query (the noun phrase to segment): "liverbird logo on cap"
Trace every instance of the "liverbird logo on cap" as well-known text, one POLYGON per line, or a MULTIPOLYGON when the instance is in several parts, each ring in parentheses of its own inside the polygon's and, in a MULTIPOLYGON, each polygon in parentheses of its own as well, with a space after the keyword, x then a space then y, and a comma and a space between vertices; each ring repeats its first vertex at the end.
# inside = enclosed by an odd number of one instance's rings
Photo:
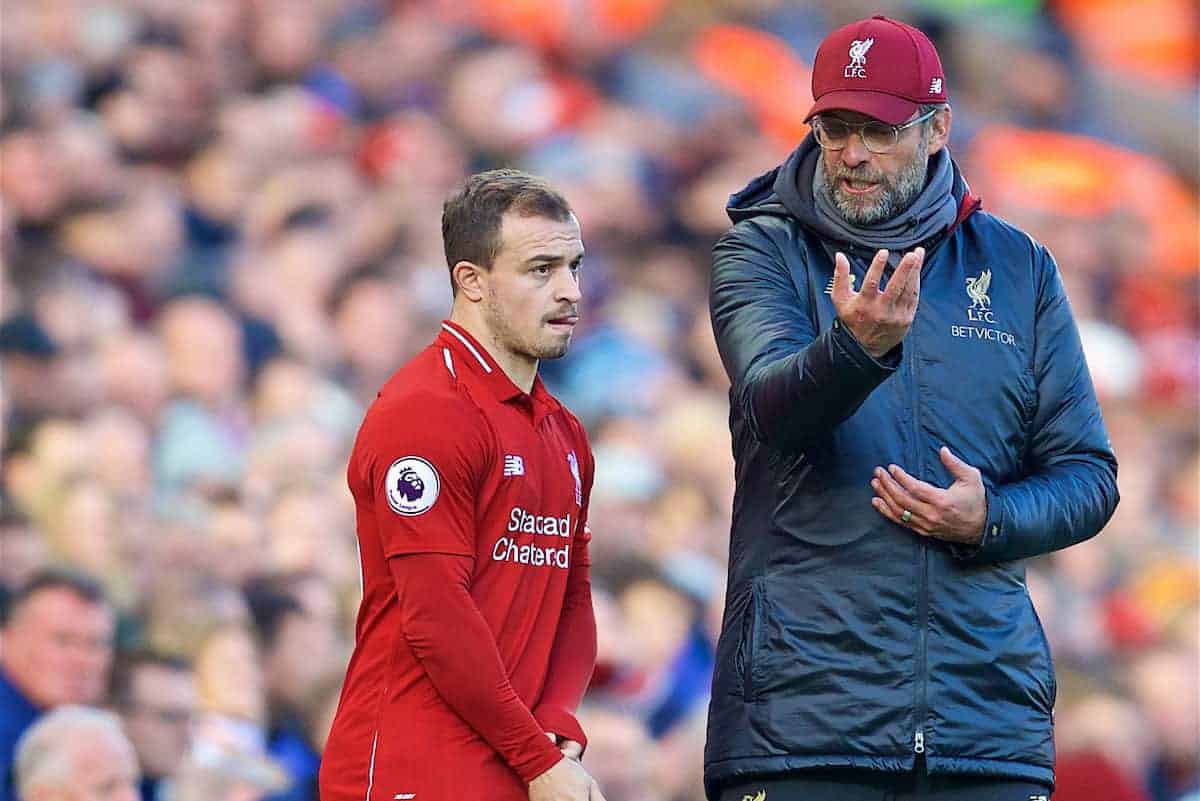
POLYGON ((850 44, 849 51, 850 62, 846 66, 844 70, 844 78, 866 78, 866 61, 867 53, 874 43, 873 37, 862 40, 855 40, 850 44))

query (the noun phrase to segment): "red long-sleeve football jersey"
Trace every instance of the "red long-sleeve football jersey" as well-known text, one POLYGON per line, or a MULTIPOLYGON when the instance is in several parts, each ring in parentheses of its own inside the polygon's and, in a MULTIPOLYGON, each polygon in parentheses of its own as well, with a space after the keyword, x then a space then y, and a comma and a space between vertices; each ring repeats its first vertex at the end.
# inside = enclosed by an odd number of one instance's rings
POLYGON ((586 743, 574 713, 590 678, 596 648, 589 580, 587 504, 595 468, 582 424, 536 381, 531 393, 522 392, 465 329, 446 321, 436 341, 391 378, 366 414, 349 463, 348 479, 355 501, 363 586, 354 650, 321 767, 321 801, 437 801, 455 799, 525 801, 528 782, 562 758, 547 732, 586 743))

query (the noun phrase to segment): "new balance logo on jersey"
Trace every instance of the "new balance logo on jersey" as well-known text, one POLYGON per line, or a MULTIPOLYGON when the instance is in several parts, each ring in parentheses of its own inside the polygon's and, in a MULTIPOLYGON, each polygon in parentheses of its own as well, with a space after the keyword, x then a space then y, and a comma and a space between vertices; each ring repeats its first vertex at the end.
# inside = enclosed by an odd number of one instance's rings
POLYGON ((504 462, 503 474, 505 477, 516 476, 523 476, 525 473, 523 458, 517 455, 505 455, 504 462))

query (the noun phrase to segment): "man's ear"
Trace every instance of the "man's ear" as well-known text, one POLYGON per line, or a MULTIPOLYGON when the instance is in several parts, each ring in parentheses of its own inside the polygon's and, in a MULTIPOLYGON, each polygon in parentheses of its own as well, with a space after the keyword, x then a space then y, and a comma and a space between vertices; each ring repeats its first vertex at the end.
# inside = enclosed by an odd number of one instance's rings
POLYGON ((933 155, 947 145, 949 141, 952 119, 951 107, 947 106, 936 112, 930 121, 930 138, 928 154, 933 155))
POLYGON ((480 302, 484 296, 483 275, 486 271, 478 265, 469 261, 463 260, 456 263, 451 272, 452 279, 460 295, 473 302, 480 302))

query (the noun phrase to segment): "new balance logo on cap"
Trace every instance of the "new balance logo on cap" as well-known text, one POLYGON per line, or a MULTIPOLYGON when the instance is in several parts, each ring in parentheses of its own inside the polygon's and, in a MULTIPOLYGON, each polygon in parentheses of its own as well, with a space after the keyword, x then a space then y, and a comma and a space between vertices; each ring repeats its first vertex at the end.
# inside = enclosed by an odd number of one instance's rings
POLYGON ((504 477, 517 476, 523 476, 525 473, 523 458, 517 455, 505 455, 503 473, 504 477))

